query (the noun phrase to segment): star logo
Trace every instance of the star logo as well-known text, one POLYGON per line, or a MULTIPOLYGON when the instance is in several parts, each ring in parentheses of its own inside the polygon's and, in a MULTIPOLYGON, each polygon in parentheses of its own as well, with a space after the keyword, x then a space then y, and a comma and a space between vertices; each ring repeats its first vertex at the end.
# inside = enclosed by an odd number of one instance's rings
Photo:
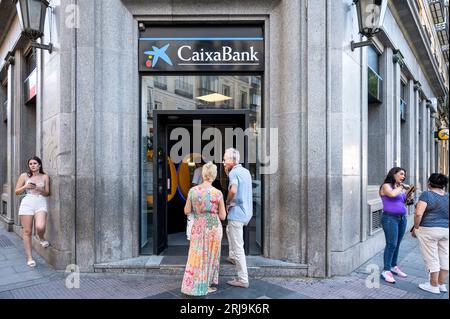
POLYGON ((147 56, 148 54, 148 59, 145 65, 149 68, 155 67, 157 63, 160 58, 166 62, 168 64, 172 66, 173 65, 171 60, 167 54, 166 51, 170 44, 168 44, 160 48, 156 48, 158 47, 152 46, 153 50, 144 52, 147 56))

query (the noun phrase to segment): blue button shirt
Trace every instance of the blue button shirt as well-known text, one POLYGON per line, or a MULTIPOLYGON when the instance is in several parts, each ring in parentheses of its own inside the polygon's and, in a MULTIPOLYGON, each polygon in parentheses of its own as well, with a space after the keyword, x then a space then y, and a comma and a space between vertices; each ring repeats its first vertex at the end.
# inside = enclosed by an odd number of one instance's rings
POLYGON ((244 223, 244 225, 247 225, 253 215, 252 183, 250 171, 238 164, 230 171, 229 176, 229 191, 232 185, 237 185, 237 191, 233 199, 230 204, 231 204, 228 214, 228 220, 237 221, 244 223))

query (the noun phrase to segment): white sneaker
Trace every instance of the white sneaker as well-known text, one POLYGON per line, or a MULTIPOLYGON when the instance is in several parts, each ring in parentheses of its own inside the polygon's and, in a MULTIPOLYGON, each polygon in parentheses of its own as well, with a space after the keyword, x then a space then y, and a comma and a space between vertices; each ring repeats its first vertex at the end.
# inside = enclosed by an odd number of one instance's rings
POLYGON ((444 293, 448 292, 446 285, 447 284, 441 284, 443 285, 439 285, 439 288, 440 292, 444 292, 444 293))
POLYGON ((396 266, 391 268, 391 273, 392 273, 402 278, 406 278, 407 276, 407 274, 402 271, 398 266, 396 266))
POLYGON ((433 286, 428 282, 427 282, 423 284, 419 284, 419 288, 425 291, 435 294, 440 294, 440 290, 439 286, 433 286))
POLYGON ((383 271, 381 274, 381 275, 384 279, 386 282, 391 283, 395 283, 395 280, 391 272, 392 271, 383 271))

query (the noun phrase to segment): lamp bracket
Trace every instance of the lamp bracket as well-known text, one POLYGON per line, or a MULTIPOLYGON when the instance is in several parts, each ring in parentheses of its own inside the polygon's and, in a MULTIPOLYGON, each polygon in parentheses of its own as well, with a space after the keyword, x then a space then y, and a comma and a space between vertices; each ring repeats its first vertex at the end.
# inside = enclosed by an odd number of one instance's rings
POLYGON ((373 45, 373 41, 369 38, 369 39, 365 41, 357 42, 351 41, 351 49, 353 52, 355 48, 362 47, 370 45, 373 45))
POLYGON ((53 46, 52 43, 47 44, 49 45, 41 44, 36 42, 32 42, 31 45, 33 48, 37 48, 45 50, 48 50, 50 54, 51 54, 53 50, 53 46))

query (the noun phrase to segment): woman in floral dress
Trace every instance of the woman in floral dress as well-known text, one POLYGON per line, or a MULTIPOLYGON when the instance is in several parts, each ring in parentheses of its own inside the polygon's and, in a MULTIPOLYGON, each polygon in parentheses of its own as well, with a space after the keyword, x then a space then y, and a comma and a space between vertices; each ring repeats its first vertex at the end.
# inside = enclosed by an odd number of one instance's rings
POLYGON ((211 287, 212 284, 217 285, 218 281, 222 234, 222 225, 220 220, 224 220, 226 216, 225 206, 222 193, 211 185, 217 175, 217 166, 210 162, 203 166, 202 173, 203 179, 203 183, 190 189, 184 211, 186 215, 192 214, 194 221, 192 228, 188 258, 181 289, 181 292, 187 295, 198 296, 202 296, 216 291, 216 287, 211 287))

